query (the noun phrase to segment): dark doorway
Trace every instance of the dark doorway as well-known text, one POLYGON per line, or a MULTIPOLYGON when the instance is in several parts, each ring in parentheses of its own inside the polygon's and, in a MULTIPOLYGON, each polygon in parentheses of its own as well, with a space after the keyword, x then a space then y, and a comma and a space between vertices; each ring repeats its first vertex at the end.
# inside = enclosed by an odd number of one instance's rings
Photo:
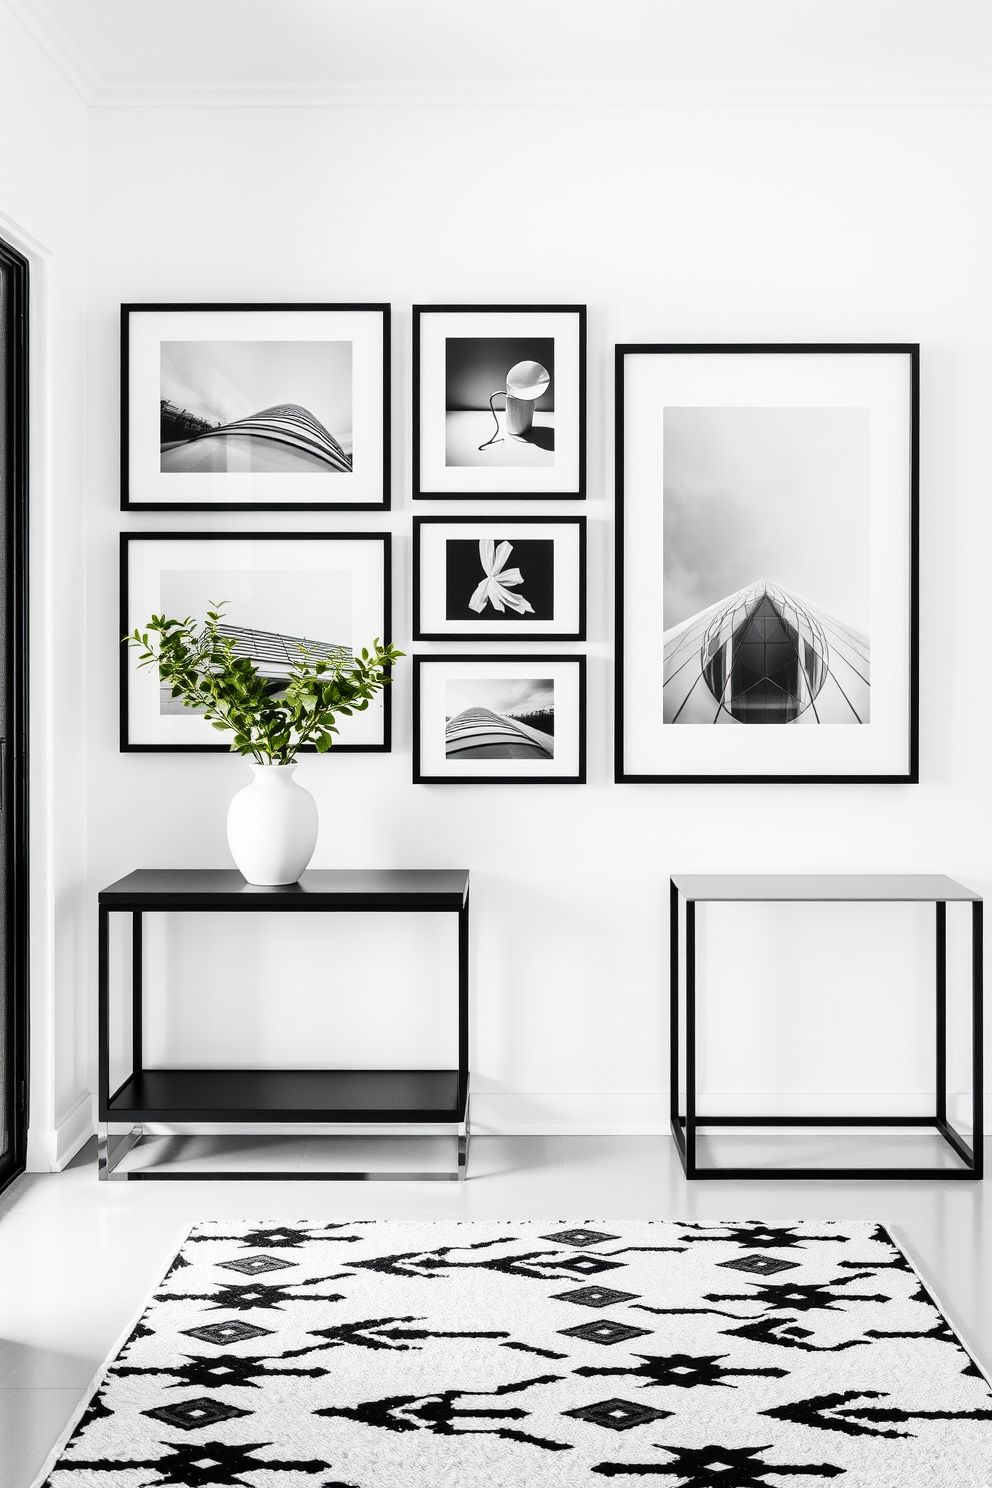
POLYGON ((27 527, 28 452, 28 263, 0 238, 0 1190, 24 1168, 26 1147, 28 990, 27 985, 27 527))

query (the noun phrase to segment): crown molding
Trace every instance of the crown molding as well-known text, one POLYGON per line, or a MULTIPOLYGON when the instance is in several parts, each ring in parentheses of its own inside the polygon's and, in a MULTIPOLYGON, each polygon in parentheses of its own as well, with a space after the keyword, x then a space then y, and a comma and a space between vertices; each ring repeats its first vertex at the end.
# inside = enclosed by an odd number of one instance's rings
POLYGON ((44 5, 39 5, 30 0, 3 0, 7 8, 26 30, 76 91, 86 104, 92 106, 97 102, 103 86, 102 80, 60 25, 54 20, 44 5))
POLYGON ((89 107, 164 108, 191 107, 240 108, 504 108, 826 107, 989 107, 992 103, 992 79, 936 80, 685 80, 587 79, 522 82, 514 81, 379 80, 296 82, 106 83, 40 0, 0 0, 24 27, 89 107))
POLYGON ((648 82, 595 80, 551 83, 378 81, 307 83, 272 82, 187 84, 107 85, 97 88, 91 102, 98 107, 459 108, 514 107, 561 108, 618 107, 633 108, 696 107, 989 107, 992 103, 992 80, 979 79, 956 82, 916 82, 727 81, 648 82))

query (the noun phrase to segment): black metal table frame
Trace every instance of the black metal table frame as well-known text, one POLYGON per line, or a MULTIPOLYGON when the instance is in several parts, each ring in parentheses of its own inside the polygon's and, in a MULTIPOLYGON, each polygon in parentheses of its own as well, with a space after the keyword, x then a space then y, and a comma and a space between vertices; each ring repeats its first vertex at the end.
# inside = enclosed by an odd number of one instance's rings
POLYGON ((972 899, 971 945, 972 987, 971 1005, 973 1138, 969 1145, 950 1124, 947 1117, 947 1013, 946 901, 936 899, 935 1016, 936 1053, 935 1108, 932 1116, 824 1116, 698 1115, 696 1109, 696 1059, 695 900, 686 896, 685 999, 685 1116, 680 1112, 680 1030, 679 1007, 680 960, 678 903, 681 894, 674 879, 670 879, 670 1036, 671 1128, 686 1179, 861 1179, 880 1180, 981 1179, 983 1175, 983 906, 981 898, 972 899), (851 1128, 860 1127, 935 1128, 965 1165, 961 1168, 919 1167, 698 1167, 696 1160, 696 1131, 706 1127, 851 1128))
MULTIPOLYGON (((295 885, 273 888, 219 904, 210 892, 135 896, 134 903, 118 893, 108 902, 116 885, 99 895, 98 964, 98 1178, 103 1181, 253 1179, 288 1181, 338 1180, 465 1181, 470 1147, 469 998, 469 886, 466 872, 463 896, 458 904, 403 903, 387 897, 368 895, 364 902, 353 895, 342 895, 336 903, 332 894, 297 895, 295 885), (447 1111, 438 1117, 364 1108, 350 1115, 340 1112, 327 1116, 299 1112, 283 1115, 271 1110, 226 1112, 217 1117, 197 1117, 195 1121, 288 1121, 325 1125, 456 1124, 456 1165, 453 1170, 401 1171, 310 1170, 293 1172, 230 1170, 192 1171, 118 1170, 121 1160, 144 1136, 144 1125, 138 1121, 112 1145, 110 1124, 122 1124, 122 1115, 114 1112, 113 1102, 143 1068, 143 953, 142 916, 145 912, 373 913, 377 912, 456 913, 458 921, 458 1068, 454 1122, 447 1111), (114 1092, 110 1092, 110 915, 132 915, 131 969, 132 1035, 132 1073, 114 1092)), ((145 1120, 177 1123, 190 1120, 189 1112, 175 1109, 150 1113, 145 1120)))

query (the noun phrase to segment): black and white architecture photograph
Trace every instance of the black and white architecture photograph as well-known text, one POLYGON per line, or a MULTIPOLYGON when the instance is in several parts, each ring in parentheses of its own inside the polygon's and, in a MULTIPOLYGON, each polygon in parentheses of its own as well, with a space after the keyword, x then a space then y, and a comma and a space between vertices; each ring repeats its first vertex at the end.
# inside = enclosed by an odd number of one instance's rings
POLYGON ((586 764, 586 660, 584 656, 548 655, 535 656, 522 652, 518 655, 481 656, 417 655, 414 659, 414 744, 413 777, 416 784, 584 783, 586 764))
POLYGON ((664 414, 664 723, 730 723, 770 725, 795 723, 866 724, 870 721, 869 409, 865 408, 698 409, 667 407, 664 414))
POLYGON ((586 584, 586 518, 526 515, 499 519, 468 517, 415 517, 413 533, 413 606, 415 639, 541 639, 580 640, 585 638, 586 584))
POLYGON ((389 506, 390 308, 387 304, 124 304, 121 306, 121 504, 123 509, 240 510, 381 509, 389 506))
MULTIPOLYGON (((248 660, 274 697, 282 693, 303 646, 310 657, 351 661, 356 650, 388 634, 390 547, 388 534, 260 533, 129 533, 121 538, 121 634, 129 635, 153 613, 202 622, 210 610, 221 607, 221 632, 233 641, 233 657, 248 660)), ((201 715, 201 708, 186 705, 157 679, 154 668, 140 667, 133 647, 121 647, 121 748, 127 751, 225 752, 229 747, 201 715)), ((340 751, 389 749, 389 690, 366 710, 342 719, 334 748, 340 751)))
POLYGON ((508 759, 550 759, 554 757, 554 682, 551 678, 519 681, 481 677, 450 679, 446 687, 445 748, 447 760, 508 759))
POLYGON ((629 344, 616 347, 619 520, 616 609, 620 653, 616 779, 910 780, 917 773, 918 671, 917 563, 918 353, 912 346, 662 346, 629 344), (645 666, 661 631, 661 685, 645 685, 645 666))
POLYGON ((284 475, 329 471, 347 473, 352 469, 352 349, 351 342, 195 342, 161 342, 161 468, 163 472, 268 473, 284 475))
MULTIPOLYGON (((161 605, 166 615, 203 617, 216 603, 223 606, 220 634, 232 640, 234 656, 248 659, 273 693, 280 693, 288 682, 292 666, 299 661, 302 653, 329 660, 351 661, 353 654, 353 575, 349 569, 309 571, 233 567, 218 569, 163 570, 161 574, 161 605), (284 629, 291 618, 296 634, 284 629)), ((171 696, 171 689, 162 683, 159 690, 161 714, 184 717, 200 711, 171 696)))
POLYGON ((992 0, 552 0, 517 8, 431 0, 0 0, 0 1488, 992 1488, 992 1022, 986 1004, 984 899, 992 894, 992 711, 982 663, 990 584, 992 0))
POLYGON ((415 305, 413 365, 414 441, 414 498, 522 497, 581 498, 585 492, 585 367, 586 313, 585 306, 487 305, 469 306, 415 305))

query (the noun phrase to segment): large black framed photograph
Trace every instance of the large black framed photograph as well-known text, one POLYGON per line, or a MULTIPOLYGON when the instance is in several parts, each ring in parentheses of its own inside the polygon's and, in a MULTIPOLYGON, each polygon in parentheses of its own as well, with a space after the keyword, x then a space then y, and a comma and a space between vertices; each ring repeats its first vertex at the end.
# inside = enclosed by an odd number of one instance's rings
POLYGON ((121 506, 130 510, 352 510, 388 508, 390 459, 390 308, 388 304, 126 304, 121 306, 121 506))
POLYGON ((417 640, 585 640, 586 582, 586 517, 525 515, 508 518, 425 516, 413 520, 413 638, 417 640))
POLYGON ((918 781, 918 448, 919 348, 911 344, 621 345, 616 348, 617 636, 616 781, 909 782, 918 781))
POLYGON ((586 773, 586 675, 584 655, 420 655, 414 658, 413 782, 423 784, 585 783, 586 773))
MULTIPOLYGON (((286 683, 301 642, 322 654, 351 654, 378 638, 389 641, 391 536, 387 533, 287 533, 153 532, 122 534, 120 633, 126 637, 156 614, 202 621, 209 610, 224 602, 223 630, 234 639, 237 655, 251 660, 275 693, 286 683)), ((230 752, 198 710, 186 707, 161 684, 155 666, 139 668, 135 648, 121 642, 121 750, 148 752, 230 752)), ((380 752, 390 750, 390 689, 388 685, 366 710, 340 719, 333 752, 380 752)))
POLYGON ((413 498, 431 499, 512 498, 580 499, 585 497, 586 310, 584 306, 414 305, 413 310, 413 498))

